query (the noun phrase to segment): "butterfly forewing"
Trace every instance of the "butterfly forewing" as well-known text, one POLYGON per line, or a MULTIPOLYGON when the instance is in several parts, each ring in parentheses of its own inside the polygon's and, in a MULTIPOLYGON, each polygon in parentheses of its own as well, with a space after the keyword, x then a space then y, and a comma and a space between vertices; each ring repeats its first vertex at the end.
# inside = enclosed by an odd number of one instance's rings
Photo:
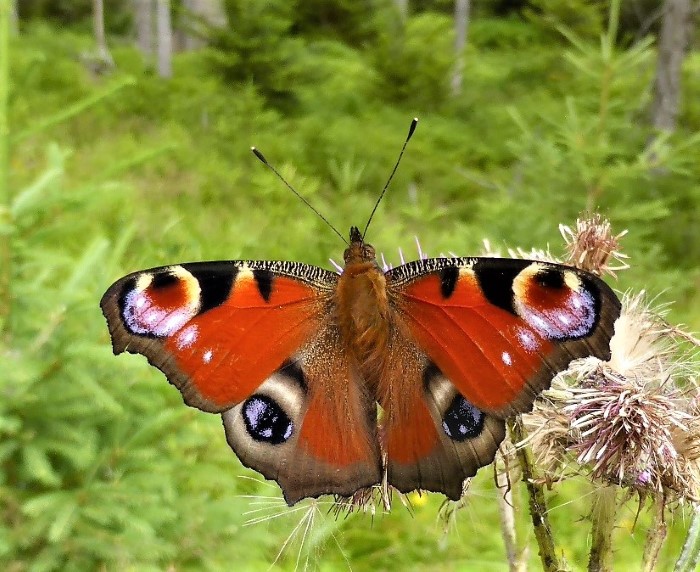
POLYGON ((316 332, 338 275, 312 267, 280 262, 233 261, 226 262, 196 263, 157 268, 129 275, 115 283, 102 298, 101 305, 107 319, 115 353, 126 351, 143 354, 181 390, 187 403, 206 411, 220 412, 241 401, 316 332))
POLYGON ((437 366, 476 407, 502 417, 529 410, 534 397, 549 384, 554 375, 565 368, 572 359, 589 356, 610 359, 609 341, 614 332, 614 322, 619 315, 620 303, 610 288, 600 279, 588 273, 557 264, 514 259, 477 258, 424 259, 395 269, 387 274, 388 286, 394 306, 420 347, 437 366))

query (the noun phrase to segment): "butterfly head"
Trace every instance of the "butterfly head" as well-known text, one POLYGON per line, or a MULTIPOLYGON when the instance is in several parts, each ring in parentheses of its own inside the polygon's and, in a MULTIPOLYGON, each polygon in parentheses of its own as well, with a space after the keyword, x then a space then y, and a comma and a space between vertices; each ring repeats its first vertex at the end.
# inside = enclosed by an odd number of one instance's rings
POLYGON ((350 244, 344 253, 344 260, 346 265, 356 263, 376 262, 376 253, 374 247, 366 243, 362 234, 357 227, 351 227, 350 232, 350 244))

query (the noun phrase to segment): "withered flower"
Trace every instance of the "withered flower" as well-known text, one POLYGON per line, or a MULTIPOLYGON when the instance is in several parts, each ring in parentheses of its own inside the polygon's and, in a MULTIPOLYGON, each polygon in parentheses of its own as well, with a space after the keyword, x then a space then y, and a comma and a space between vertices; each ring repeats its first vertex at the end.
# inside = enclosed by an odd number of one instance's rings
POLYGON ((615 277, 615 272, 629 268, 627 262, 628 256, 620 252, 620 239, 627 234, 627 230, 616 235, 612 235, 611 222, 597 213, 584 218, 577 219, 575 229, 560 223, 559 230, 566 244, 567 256, 565 262, 578 268, 600 275, 609 274, 615 277))

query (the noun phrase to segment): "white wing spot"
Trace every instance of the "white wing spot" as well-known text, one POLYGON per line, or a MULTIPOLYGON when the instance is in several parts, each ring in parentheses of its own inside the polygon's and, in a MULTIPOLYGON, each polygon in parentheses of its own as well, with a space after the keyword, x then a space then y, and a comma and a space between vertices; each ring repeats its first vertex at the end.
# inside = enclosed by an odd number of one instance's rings
POLYGON ((518 329, 517 335, 524 349, 530 352, 535 352, 538 348, 538 344, 535 338, 532 333, 526 330, 522 329, 518 329))
POLYGON ((502 360, 505 365, 510 366, 512 365, 512 359, 511 355, 507 352, 504 351, 501 356, 502 360))
POLYGON ((194 325, 186 328, 178 335, 177 339, 177 343, 178 349, 182 349, 191 347, 196 341, 198 337, 198 328, 194 325))
POLYGON ((210 363, 213 356, 213 354, 212 350, 208 350, 204 352, 203 357, 203 362, 207 364, 210 363))

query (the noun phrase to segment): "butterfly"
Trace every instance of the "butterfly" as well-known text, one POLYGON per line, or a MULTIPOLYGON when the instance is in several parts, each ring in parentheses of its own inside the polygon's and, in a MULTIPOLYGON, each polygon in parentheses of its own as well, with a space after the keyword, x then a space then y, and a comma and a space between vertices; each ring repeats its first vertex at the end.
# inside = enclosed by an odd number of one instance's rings
POLYGON ((140 271, 121 278, 108 289, 101 300, 115 354, 126 351, 143 355, 179 389, 186 404, 222 416, 226 439, 243 464, 278 482, 290 506, 303 498, 331 494, 346 496, 384 482, 405 493, 417 489, 440 492, 452 500, 461 497, 463 481, 491 462, 505 434, 505 419, 531 409, 536 396, 574 359, 593 355, 606 361, 621 303, 607 284, 591 273, 554 263, 516 259, 458 257, 421 259, 389 269, 380 268, 373 248, 356 227, 352 227, 341 273, 297 262, 248 260, 186 263, 140 271))
MULTIPOLYGON (((599 277, 581 270, 549 262, 492 258, 425 258, 393 268, 379 266, 374 248, 364 240, 371 221, 418 123, 414 118, 396 164, 362 232, 352 226, 340 273, 297 262, 247 260, 185 263, 136 272, 117 280, 100 299, 115 355, 125 351, 143 355, 179 389, 186 404, 222 416, 227 441, 242 463, 278 483, 288 504, 327 494, 349 497, 376 484, 389 485, 402 492, 425 490, 440 492, 456 501, 462 494, 464 480, 492 461, 505 435, 505 419, 530 410, 535 399, 573 359, 590 356, 610 359, 609 343, 621 308, 617 296, 599 277)), ((253 152, 312 210, 345 240, 253 147, 253 152)))

